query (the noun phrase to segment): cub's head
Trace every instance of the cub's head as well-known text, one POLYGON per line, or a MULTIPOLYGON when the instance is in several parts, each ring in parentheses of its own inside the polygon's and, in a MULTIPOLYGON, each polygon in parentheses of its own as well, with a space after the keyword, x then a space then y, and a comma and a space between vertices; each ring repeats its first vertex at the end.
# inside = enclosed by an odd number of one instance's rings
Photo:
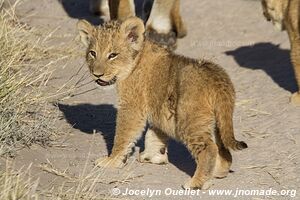
POLYGON ((284 19, 284 14, 286 10, 287 6, 288 0, 262 0, 262 3, 263 13, 265 17, 268 21, 272 21, 273 25, 279 30, 283 30, 285 29, 283 21, 284 19))
POLYGON ((144 42, 144 32, 145 30, 143 22, 139 18, 131 17, 123 22, 113 21, 108 22, 99 27, 95 27, 85 20, 80 20, 77 25, 82 42, 87 48, 86 59, 91 73, 94 79, 99 85, 104 86, 112 84, 119 80, 126 79, 135 66, 136 58, 144 42))

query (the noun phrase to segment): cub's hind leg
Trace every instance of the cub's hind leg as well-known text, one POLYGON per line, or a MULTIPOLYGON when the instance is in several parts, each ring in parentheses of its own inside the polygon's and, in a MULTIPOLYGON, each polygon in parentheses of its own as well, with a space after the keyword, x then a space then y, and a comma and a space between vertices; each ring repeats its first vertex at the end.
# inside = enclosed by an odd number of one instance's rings
POLYGON ((227 176, 230 170, 230 169, 232 162, 232 156, 229 150, 229 149, 226 148, 221 140, 219 133, 219 130, 217 129, 215 134, 215 138, 218 148, 218 153, 216 161, 216 165, 215 167, 213 176, 217 178, 223 178, 227 176))
POLYGON ((216 162, 217 155, 218 151, 218 148, 211 138, 206 138, 206 139, 200 136, 199 137, 195 137, 188 142, 187 146, 191 153, 195 159, 197 166, 196 170, 193 176, 184 186, 185 189, 191 188, 192 189, 202 189, 205 183, 212 178, 216 162))
POLYGON ((212 178, 216 162, 218 152, 218 148, 214 141, 213 142, 212 136, 214 125, 212 118, 208 120, 208 115, 202 115, 204 116, 199 116, 194 119, 189 120, 189 126, 184 130, 183 141, 192 155, 195 159, 197 166, 196 170, 193 176, 184 186, 183 188, 200 189, 204 186, 205 182, 212 178))
POLYGON ((149 128, 145 136, 145 150, 140 154, 139 159, 140 162, 150 163, 157 164, 167 164, 168 162, 167 146, 168 140, 168 136, 163 133, 159 130, 151 128, 149 128))

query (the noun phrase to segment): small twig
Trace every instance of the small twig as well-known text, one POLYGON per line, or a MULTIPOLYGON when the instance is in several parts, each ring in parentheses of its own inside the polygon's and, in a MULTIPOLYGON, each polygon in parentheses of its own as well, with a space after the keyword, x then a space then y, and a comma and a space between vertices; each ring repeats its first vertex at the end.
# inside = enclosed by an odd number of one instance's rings
POLYGON ((261 133, 250 130, 244 130, 242 131, 244 136, 245 135, 246 135, 250 137, 251 138, 258 138, 263 139, 270 136, 272 134, 268 133, 261 133))
POLYGON ((263 169, 269 166, 265 165, 258 165, 256 166, 246 166, 240 168, 242 169, 263 169))
POLYGON ((274 180, 278 185, 281 185, 278 179, 278 177, 276 177, 271 173, 268 171, 266 171, 274 180))
POLYGON ((265 115, 272 115, 272 114, 265 111, 257 110, 259 109, 250 109, 248 110, 252 111, 265 115))
POLYGON ((107 184, 112 184, 119 183, 123 184, 124 183, 128 183, 132 180, 134 180, 134 179, 143 177, 145 175, 137 175, 139 176, 129 177, 125 178, 121 180, 115 180, 107 182, 101 181, 97 181, 98 183, 107 184))
POLYGON ((54 167, 52 163, 47 159, 47 163, 42 164, 39 166, 42 170, 55 175, 71 180, 77 179, 75 178, 77 177, 72 177, 67 174, 67 169, 63 171, 60 171, 54 167))
POLYGON ((238 108, 238 106, 243 106, 248 104, 252 102, 254 100, 250 99, 243 99, 245 100, 241 100, 235 103, 235 104, 238 108))

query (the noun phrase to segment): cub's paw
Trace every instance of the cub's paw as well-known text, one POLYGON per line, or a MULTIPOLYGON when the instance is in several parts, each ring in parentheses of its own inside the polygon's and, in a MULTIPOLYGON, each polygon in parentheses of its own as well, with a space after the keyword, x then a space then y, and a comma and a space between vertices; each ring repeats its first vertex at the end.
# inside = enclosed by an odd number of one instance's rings
POLYGON ((95 161, 95 165, 98 167, 109 168, 121 168, 125 166, 126 162, 126 160, 121 158, 122 157, 104 157, 100 158, 95 161))
POLYGON ((291 102, 293 105, 300 106, 300 93, 299 92, 295 92, 297 93, 292 94, 291 98, 291 102))
POLYGON ((167 153, 153 152, 149 151, 146 151, 142 152, 139 156, 139 162, 144 163, 162 164, 166 164, 170 161, 168 161, 168 157, 167 153))
POLYGON ((188 181, 182 186, 184 190, 185 189, 197 190, 200 189, 205 190, 209 189, 212 185, 212 184, 209 180, 205 182, 197 180, 193 178, 192 178, 188 181))
POLYGON ((202 189, 203 184, 199 182, 196 182, 193 178, 189 180, 182 186, 184 190, 185 189, 191 189, 193 190, 202 189))
POLYGON ((218 154, 217 157, 216 162, 213 173, 213 177, 218 178, 222 178, 226 177, 229 173, 231 164, 233 162, 229 161, 231 160, 231 154, 228 152, 224 152, 226 153, 228 158, 226 159, 218 154))
POLYGON ((213 173, 213 177, 216 178, 221 179, 227 177, 227 176, 229 173, 229 171, 227 170, 222 171, 220 170, 221 171, 216 171, 213 173))

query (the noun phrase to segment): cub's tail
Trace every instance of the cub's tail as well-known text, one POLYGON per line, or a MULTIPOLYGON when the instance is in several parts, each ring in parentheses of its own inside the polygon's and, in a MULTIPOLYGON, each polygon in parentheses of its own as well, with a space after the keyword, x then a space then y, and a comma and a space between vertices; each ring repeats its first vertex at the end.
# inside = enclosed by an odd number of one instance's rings
POLYGON ((234 101, 234 97, 232 97, 227 94, 225 98, 223 97, 221 101, 217 102, 217 104, 215 112, 217 129, 218 129, 218 133, 222 143, 224 144, 225 148, 235 150, 241 150, 247 148, 248 146, 245 142, 241 141, 237 141, 234 136, 233 125, 232 116, 233 118, 234 101))

